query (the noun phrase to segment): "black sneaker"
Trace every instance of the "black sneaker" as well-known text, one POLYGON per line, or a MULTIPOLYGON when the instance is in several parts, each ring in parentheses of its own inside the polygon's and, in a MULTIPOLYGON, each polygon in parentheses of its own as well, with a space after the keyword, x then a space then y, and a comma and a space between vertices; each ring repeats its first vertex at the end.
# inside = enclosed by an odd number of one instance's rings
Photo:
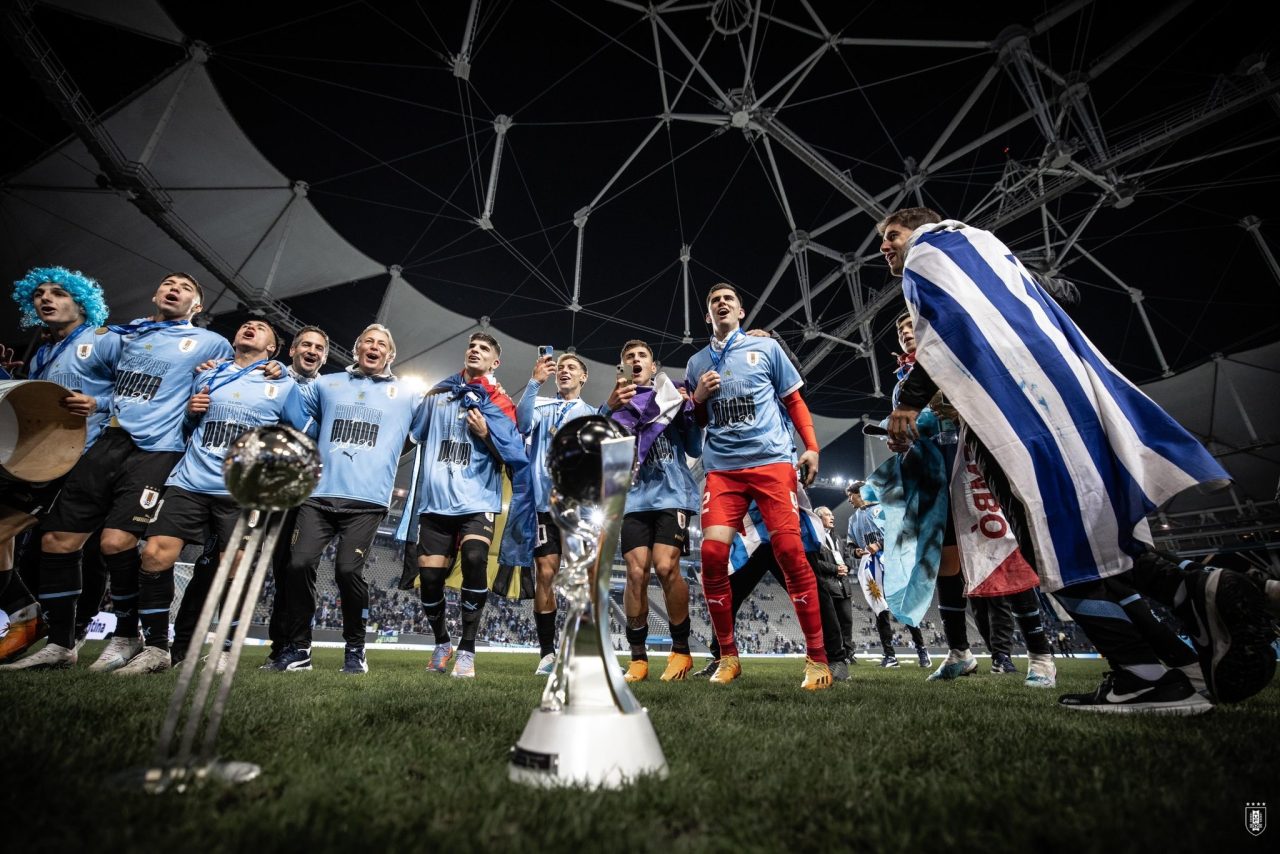
POLYGON ((312 669, 311 653, 310 648, 301 648, 293 646, 288 646, 278 655, 272 665, 272 669, 278 672, 307 671, 312 669))
POLYGON ((1203 572, 1188 572, 1186 581, 1187 599, 1177 610, 1197 651, 1211 697, 1222 702, 1239 702, 1259 692, 1268 685, 1276 670, 1276 654, 1272 644, 1277 636, 1277 620, 1269 611, 1266 598, 1245 575, 1233 571, 1211 568, 1203 572))
POLYGON ((1156 681, 1146 681, 1126 670, 1104 672, 1101 685, 1092 693, 1061 695, 1058 701, 1061 706, 1072 709, 1104 713, 1136 713, 1174 715, 1194 715, 1212 710, 1213 704, 1197 692, 1185 675, 1179 670, 1168 670, 1156 681))
POLYGON ((365 655, 365 648, 362 646, 357 646, 347 645, 345 649, 344 661, 344 665, 341 669, 341 673, 353 675, 368 673, 368 667, 365 655))
POLYGON ((900 664, 896 657, 891 655, 886 655, 882 657, 879 666, 882 668, 899 668, 900 664))
POLYGON ((691 674, 694 678, 708 678, 714 675, 718 669, 719 665, 719 659, 712 658, 702 669, 691 674))
POLYGON ((1017 670, 1009 655, 1002 653, 993 653, 991 663, 990 672, 994 674, 998 674, 1017 673, 1017 670))
POLYGON ((847 662, 842 660, 833 660, 830 664, 830 669, 833 680, 839 682, 848 681, 850 677, 847 662))

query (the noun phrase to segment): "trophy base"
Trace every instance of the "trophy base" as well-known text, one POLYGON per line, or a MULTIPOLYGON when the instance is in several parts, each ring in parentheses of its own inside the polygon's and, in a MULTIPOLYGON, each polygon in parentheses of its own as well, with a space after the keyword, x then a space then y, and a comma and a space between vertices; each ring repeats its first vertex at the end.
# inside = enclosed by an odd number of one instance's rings
POLYGON ((215 759, 203 766, 179 767, 175 766, 165 767, 150 766, 130 769, 115 776, 115 781, 123 787, 142 790, 155 794, 170 791, 182 793, 199 786, 212 783, 220 785, 233 786, 250 782, 260 777, 262 772, 261 766, 245 761, 215 759))
POLYGON ((571 708, 560 711, 534 710, 517 744, 512 748, 508 768, 510 781, 547 788, 569 786, 610 789, 623 788, 642 776, 655 775, 661 780, 667 777, 669 768, 646 710, 626 715, 614 709, 581 710, 571 708))

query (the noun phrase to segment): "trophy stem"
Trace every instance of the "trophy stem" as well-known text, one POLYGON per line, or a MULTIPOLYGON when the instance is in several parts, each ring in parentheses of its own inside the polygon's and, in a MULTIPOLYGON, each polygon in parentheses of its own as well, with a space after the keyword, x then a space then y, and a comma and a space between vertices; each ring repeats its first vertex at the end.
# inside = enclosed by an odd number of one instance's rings
POLYGON ((242 511, 229 542, 244 543, 242 554, 250 559, 256 554, 258 559, 241 567, 232 575, 238 549, 229 546, 223 553, 193 633, 193 645, 182 665, 156 744, 152 766, 144 774, 144 786, 153 791, 162 791, 172 785, 185 786, 187 782, 213 777, 228 782, 244 782, 259 776, 259 766, 240 762, 218 762, 214 757, 216 742, 245 640, 285 516, 284 512, 250 510, 242 511), (210 707, 209 700, 221 652, 235 623, 229 658, 210 707), (211 651, 197 677, 201 656, 198 649, 213 630, 211 651), (193 761, 194 745, 203 720, 204 730, 199 756, 193 761), (221 611, 214 629, 215 611, 221 611), (174 742, 181 721, 181 736, 174 742))

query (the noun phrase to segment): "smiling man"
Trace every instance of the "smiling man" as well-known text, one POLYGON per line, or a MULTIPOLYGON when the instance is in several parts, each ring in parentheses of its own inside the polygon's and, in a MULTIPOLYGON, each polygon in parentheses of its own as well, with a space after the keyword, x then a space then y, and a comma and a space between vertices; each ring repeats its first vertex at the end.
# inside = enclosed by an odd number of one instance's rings
MULTIPOLYGON (((302 413, 296 383, 286 375, 270 381, 260 369, 280 350, 277 332, 263 320, 250 320, 241 325, 233 340, 234 359, 196 375, 187 407, 187 427, 192 431, 187 449, 170 475, 154 521, 147 527, 139 587, 138 609, 145 647, 115 674, 123 676, 160 672, 171 666, 168 638, 169 616, 174 596, 174 565, 184 544, 205 542, 207 530, 217 539, 214 554, 239 546, 230 539, 241 510, 225 487, 222 469, 227 450, 245 431, 283 421, 297 427, 307 420, 302 413)), ((201 608, 210 583, 195 581, 185 590, 184 607, 201 608)), ((197 563, 196 572, 208 573, 211 567, 197 563)), ((185 647, 173 653, 179 658, 186 652, 185 647)))
MULTIPOLYGON (((98 327, 107 320, 108 308, 97 281, 61 267, 35 268, 15 284, 13 296, 22 314, 21 326, 42 328, 46 339, 33 358, 26 378, 57 383, 71 392, 60 403, 69 412, 86 417, 85 451, 91 448, 105 426, 110 413, 115 365, 120 353, 120 335, 98 327)), ((26 534, 26 547, 22 549, 23 567, 12 572, 16 537, 0 543, 0 608, 10 616, 9 630, 0 640, 0 662, 12 661, 26 651, 47 629, 38 614, 39 608, 22 575, 38 588, 39 566, 39 533, 26 534)), ((36 517, 48 509, 65 478, 42 484, 30 484, 9 480, 0 480, 0 506, 36 517)), ((94 614, 107 585, 96 548, 92 546, 86 586, 82 597, 94 614)))
MULTIPOLYGON (((283 582, 287 576, 290 553, 290 536, 281 536, 271 562, 274 582, 271 613, 268 629, 270 648, 268 657, 261 669, 272 669, 276 659, 288 644, 285 634, 285 616, 288 611, 288 596, 289 586, 283 582)), ((294 336, 288 352, 290 359, 288 374, 299 385, 306 385, 316 380, 328 357, 329 337, 320 327, 308 325, 301 328, 294 336)), ((296 524, 298 507, 287 512, 282 530, 290 533, 296 524)), ((317 437, 318 428, 312 420, 301 427, 313 439, 317 437)))
POLYGON ((939 390, 959 414, 962 442, 1045 590, 1053 592, 1112 667, 1095 692, 1060 696, 1063 708, 1105 713, 1201 714, 1212 706, 1180 668, 1166 668, 1148 640, 1135 627, 1115 584, 1121 583, 1172 608, 1183 622, 1199 653, 1207 696, 1223 702, 1237 702, 1265 688, 1275 671, 1275 625, 1262 597, 1242 574, 1211 568, 1186 571, 1152 550, 1146 516, 1176 494, 1198 484, 1225 484, 1228 475, 1204 447, 1114 368, 1004 244, 991 233, 948 219, 925 207, 894 211, 876 226, 883 238, 880 250, 893 274, 901 275, 915 340, 915 365, 899 387, 887 426, 891 444, 905 448, 920 437, 916 419, 939 390))
POLYGON ((584 364, 576 355, 566 353, 559 357, 541 356, 535 361, 530 379, 517 407, 517 426, 522 435, 528 437, 533 486, 534 507, 537 517, 534 544, 535 582, 534 617, 541 658, 534 673, 543 676, 550 675, 554 667, 557 604, 554 589, 554 578, 560 566, 561 548, 560 532, 550 512, 551 483, 547 465, 547 454, 552 438, 562 425, 576 418, 596 412, 580 396, 589 376, 584 364), (551 397, 539 396, 540 387, 554 374, 556 393, 551 397))
POLYGON ((203 292, 195 277, 183 272, 166 275, 152 298, 157 310, 151 317, 108 327, 122 338, 112 397, 110 422, 97 441, 72 470, 42 527, 40 594, 49 624, 49 643, 37 653, 13 664, 9 668, 66 667, 75 664, 74 633, 76 602, 82 583, 82 549, 93 532, 101 528, 100 547, 110 577, 112 602, 117 618, 116 636, 90 668, 98 672, 119 669, 142 649, 138 631, 137 595, 141 564, 137 546, 140 536, 155 517, 165 482, 185 448, 184 422, 193 369, 209 359, 225 359, 234 355, 229 343, 219 335, 192 325, 191 318, 202 308, 203 292))
POLYGON ((391 332, 382 324, 371 324, 360 333, 353 347, 354 365, 299 388, 305 414, 319 422, 318 446, 323 467, 322 477, 311 497, 300 507, 291 538, 291 555, 284 583, 289 585, 284 632, 287 644, 271 665, 280 672, 311 669, 311 625, 315 610, 317 570, 323 551, 334 537, 340 538, 334 568, 342 606, 345 647, 343 674, 366 674, 365 639, 370 597, 363 570, 371 544, 389 505, 399 458, 406 439, 412 437, 424 410, 422 389, 395 377, 389 369, 397 353, 391 332))

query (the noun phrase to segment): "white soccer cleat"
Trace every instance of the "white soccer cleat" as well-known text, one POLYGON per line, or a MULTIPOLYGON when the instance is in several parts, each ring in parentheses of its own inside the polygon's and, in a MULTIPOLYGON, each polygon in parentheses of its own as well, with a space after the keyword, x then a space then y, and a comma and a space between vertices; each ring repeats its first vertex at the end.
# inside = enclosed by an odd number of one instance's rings
POLYGON ((1044 688, 1051 688, 1056 686, 1056 666, 1050 654, 1030 654, 1028 670, 1024 683, 1027 687, 1044 688))
POLYGON ((130 638, 114 637, 106 646, 96 661, 91 664, 88 669, 94 672, 109 672, 114 671, 124 666, 132 659, 141 652, 143 645, 142 639, 138 637, 130 638))
POLYGON ((65 669, 73 667, 77 662, 78 658, 76 650, 67 648, 50 642, 36 652, 9 664, 0 665, 0 670, 28 670, 65 669))
POLYGON ((151 646, 144 646, 142 650, 126 664, 113 671, 114 675, 121 676, 134 676, 167 671, 171 666, 171 658, 168 650, 151 646))
POLYGON ((554 672, 555 660, 555 655, 549 653, 541 658, 539 663, 535 671, 535 675, 542 676, 549 676, 554 672))
POLYGON ((962 651, 952 649, 943 663, 931 674, 927 677, 926 681, 951 681, 963 676, 967 676, 976 672, 978 665, 977 659, 969 649, 962 651))

